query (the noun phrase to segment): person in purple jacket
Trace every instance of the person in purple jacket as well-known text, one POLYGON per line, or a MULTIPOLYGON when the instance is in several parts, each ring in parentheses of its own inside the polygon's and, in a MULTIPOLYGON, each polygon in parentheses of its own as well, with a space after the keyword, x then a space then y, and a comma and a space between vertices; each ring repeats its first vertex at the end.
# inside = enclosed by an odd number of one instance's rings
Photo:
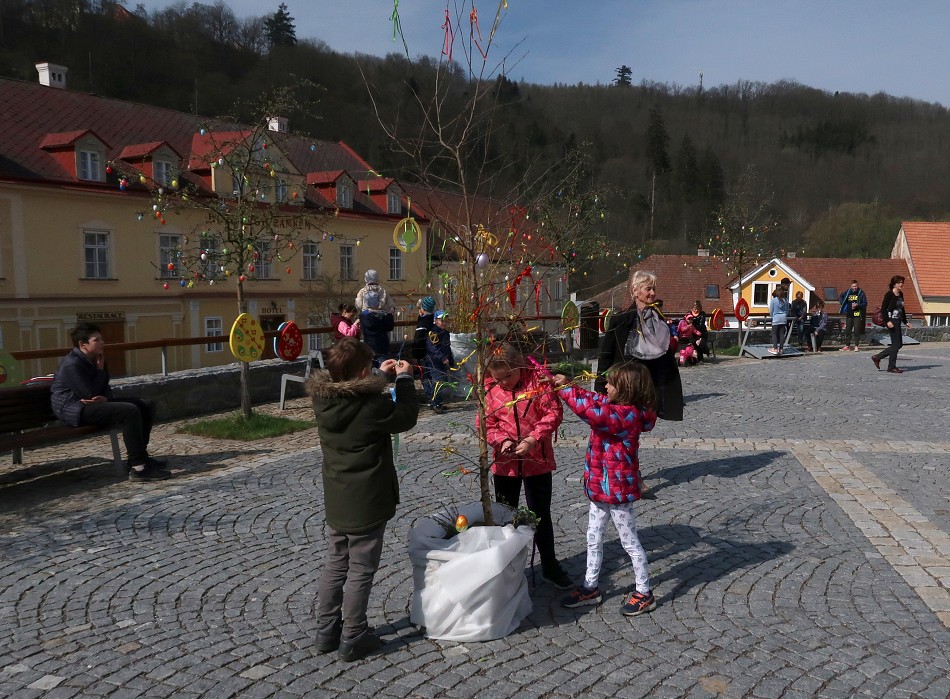
POLYGON ((656 602, 650 586, 647 557, 637 534, 634 503, 641 498, 641 482, 638 454, 641 433, 652 430, 656 422, 656 392, 648 369, 641 362, 625 362, 611 367, 607 372, 606 395, 592 392, 569 383, 563 375, 553 376, 553 384, 559 388, 557 394, 573 412, 590 425, 591 433, 586 454, 583 479, 585 492, 590 502, 587 538, 587 567, 584 583, 562 601, 562 606, 569 608, 601 604, 603 599, 598 583, 603 558, 604 532, 608 516, 618 531, 621 544, 630 557, 635 576, 635 589, 624 597, 621 613, 626 616, 636 616, 656 609, 656 602))

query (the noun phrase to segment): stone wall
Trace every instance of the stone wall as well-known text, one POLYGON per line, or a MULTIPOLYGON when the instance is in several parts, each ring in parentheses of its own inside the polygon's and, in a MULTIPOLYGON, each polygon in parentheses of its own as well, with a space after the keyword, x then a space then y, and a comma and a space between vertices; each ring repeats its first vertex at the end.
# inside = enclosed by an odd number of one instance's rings
MULTIPOLYGON (((237 363, 230 365, 178 372, 168 375, 145 375, 113 380, 112 385, 116 396, 132 395, 153 400, 158 407, 158 419, 162 421, 178 419, 240 408, 240 386, 239 367, 237 363)), ((250 363, 249 379, 252 404, 275 402, 279 401, 281 377, 285 372, 303 376, 306 364, 305 358, 292 362, 273 360, 250 363)), ((287 382, 287 398, 304 396, 303 384, 296 382, 287 382)))

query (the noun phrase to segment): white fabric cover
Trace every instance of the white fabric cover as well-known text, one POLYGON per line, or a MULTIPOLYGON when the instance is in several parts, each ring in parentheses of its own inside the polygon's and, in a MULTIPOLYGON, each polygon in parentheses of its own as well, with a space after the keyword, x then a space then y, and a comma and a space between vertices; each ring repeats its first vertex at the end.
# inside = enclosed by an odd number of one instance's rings
MULTIPOLYGON (((526 561, 531 549, 534 533, 530 527, 497 526, 491 527, 473 527, 450 539, 445 539, 443 526, 425 517, 415 524, 409 534, 409 553, 413 568, 414 592, 410 620, 413 624, 424 626, 429 638, 459 641, 483 641, 501 638, 513 632, 532 609, 525 572, 526 561)), ((471 522, 482 520, 482 505, 476 503, 458 509, 471 522)), ((511 520, 512 511, 501 504, 492 504, 495 521, 511 520)))

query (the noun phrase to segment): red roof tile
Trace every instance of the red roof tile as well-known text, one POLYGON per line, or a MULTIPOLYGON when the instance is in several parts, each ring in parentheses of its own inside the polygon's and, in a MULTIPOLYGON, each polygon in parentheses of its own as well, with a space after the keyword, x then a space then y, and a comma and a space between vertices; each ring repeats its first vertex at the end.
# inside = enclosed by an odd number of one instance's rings
POLYGON ((902 222, 902 230, 904 234, 909 254, 909 261, 921 294, 925 297, 950 297, 950 274, 947 267, 950 262, 950 222, 902 222))
POLYGON ((89 130, 77 130, 73 131, 58 133, 53 133, 45 135, 38 146, 43 149, 48 149, 69 146, 73 144, 80 138, 89 132, 89 130))

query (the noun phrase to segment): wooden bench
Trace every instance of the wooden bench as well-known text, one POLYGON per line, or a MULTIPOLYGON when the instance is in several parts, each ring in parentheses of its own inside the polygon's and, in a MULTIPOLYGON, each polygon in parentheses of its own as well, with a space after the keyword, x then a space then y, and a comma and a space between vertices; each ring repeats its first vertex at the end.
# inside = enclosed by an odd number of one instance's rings
POLYGON ((110 435, 116 472, 124 475, 125 471, 118 440, 119 430, 89 426, 71 427, 57 420, 51 409, 51 381, 0 389, 0 452, 12 451, 12 464, 21 464, 23 449, 77 440, 106 433, 110 435))

